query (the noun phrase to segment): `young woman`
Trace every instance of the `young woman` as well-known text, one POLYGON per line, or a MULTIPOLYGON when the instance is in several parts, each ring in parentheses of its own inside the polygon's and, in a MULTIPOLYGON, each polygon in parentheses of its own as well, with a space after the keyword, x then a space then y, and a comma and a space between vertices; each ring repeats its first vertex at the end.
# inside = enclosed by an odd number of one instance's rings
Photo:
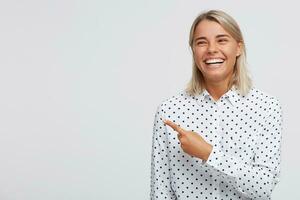
POLYGON ((151 199, 175 199, 179 200, 198 199, 271 199, 271 194, 275 186, 279 181, 281 153, 282 127, 282 113, 281 106, 277 98, 259 90, 253 86, 246 68, 246 51, 243 37, 238 25, 232 17, 220 10, 210 10, 199 15, 193 22, 190 32, 189 43, 193 53, 193 68, 192 77, 185 90, 163 101, 158 107, 155 115, 153 131, 151 163, 151 190, 150 195, 151 199))

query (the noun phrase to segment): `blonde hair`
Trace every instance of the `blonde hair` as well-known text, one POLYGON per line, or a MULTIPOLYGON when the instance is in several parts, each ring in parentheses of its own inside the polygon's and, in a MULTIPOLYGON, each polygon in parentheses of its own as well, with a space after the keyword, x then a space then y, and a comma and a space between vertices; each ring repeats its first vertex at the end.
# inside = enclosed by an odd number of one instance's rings
MULTIPOLYGON (((230 88, 233 85, 242 95, 246 95, 252 87, 252 81, 248 73, 247 67, 246 54, 246 50, 243 37, 240 28, 236 22, 231 16, 224 12, 219 10, 208 10, 210 11, 200 13, 196 18, 193 23, 190 30, 189 43, 190 46, 194 55, 193 47, 193 43, 194 33, 197 26, 202 20, 208 20, 216 22, 222 26, 237 42, 241 42, 242 46, 241 53, 237 58, 234 68, 233 77, 229 85, 230 88)), ((204 78, 201 72, 198 68, 193 57, 192 76, 190 80, 187 84, 185 90, 188 94, 195 95, 201 93, 205 89, 204 82, 204 78)))

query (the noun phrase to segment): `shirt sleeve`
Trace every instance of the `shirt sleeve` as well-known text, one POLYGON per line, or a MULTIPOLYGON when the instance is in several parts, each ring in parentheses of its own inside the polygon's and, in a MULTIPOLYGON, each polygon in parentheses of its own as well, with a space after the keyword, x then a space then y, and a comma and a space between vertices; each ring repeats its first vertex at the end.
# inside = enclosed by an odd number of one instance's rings
POLYGON ((271 199, 271 194, 275 186, 279 182, 280 170, 281 153, 282 133, 282 111, 280 103, 276 100, 271 102, 271 106, 265 120, 262 130, 259 134, 259 136, 255 144, 253 163, 246 163, 239 158, 225 153, 218 147, 214 146, 212 151, 206 162, 203 163, 213 166, 217 170, 227 183, 231 185, 244 196, 253 199, 271 199))
POLYGON ((176 200, 176 196, 174 192, 171 187, 171 181, 169 163, 168 145, 167 132, 166 126, 163 122, 164 117, 163 116, 163 112, 162 105, 159 105, 156 111, 154 122, 153 131, 152 142, 151 165, 151 173, 150 196, 151 200, 176 200))

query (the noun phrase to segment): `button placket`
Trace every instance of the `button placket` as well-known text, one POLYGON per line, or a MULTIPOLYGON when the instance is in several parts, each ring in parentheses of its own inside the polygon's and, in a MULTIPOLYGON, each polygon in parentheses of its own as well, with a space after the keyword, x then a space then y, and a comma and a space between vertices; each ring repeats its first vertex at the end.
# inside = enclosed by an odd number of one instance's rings
MULTIPOLYGON (((220 107, 220 103, 221 102, 217 101, 215 102, 214 103, 214 127, 216 127, 216 130, 214 135, 215 139, 214 137, 215 142, 215 146, 221 146, 220 142, 222 141, 220 141, 221 135, 221 122, 220 107)), ((219 186, 220 184, 220 179, 221 178, 217 178, 217 185, 219 186)), ((220 194, 219 187, 216 188, 218 188, 218 194, 220 194)), ((218 200, 219 198, 219 196, 215 196, 217 197, 218 200)), ((219 177, 219 175, 217 176, 219 177)))
POLYGON ((217 101, 213 101, 212 104, 212 117, 213 123, 212 121, 213 129, 213 146, 217 146, 217 147, 221 146, 220 142, 221 134, 220 135, 221 131, 220 123, 221 121, 219 107, 220 106, 217 101))

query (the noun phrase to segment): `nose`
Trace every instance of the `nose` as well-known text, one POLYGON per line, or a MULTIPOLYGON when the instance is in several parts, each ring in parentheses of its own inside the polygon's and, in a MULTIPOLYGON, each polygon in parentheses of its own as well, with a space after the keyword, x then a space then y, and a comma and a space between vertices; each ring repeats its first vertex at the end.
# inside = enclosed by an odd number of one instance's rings
POLYGON ((215 42, 211 42, 210 44, 209 42, 208 49, 208 53, 214 53, 218 51, 217 44, 216 46, 215 42))

